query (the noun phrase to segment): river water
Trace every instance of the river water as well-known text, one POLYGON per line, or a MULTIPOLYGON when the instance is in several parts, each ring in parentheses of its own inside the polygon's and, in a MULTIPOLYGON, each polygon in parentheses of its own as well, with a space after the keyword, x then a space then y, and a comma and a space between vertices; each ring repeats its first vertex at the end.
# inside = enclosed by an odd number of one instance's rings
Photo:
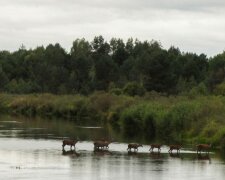
POLYGON ((172 179, 187 180, 197 180, 201 179, 208 180, 225 180, 225 161, 221 158, 219 154, 211 152, 209 155, 203 153, 201 156, 197 156, 195 151, 186 149, 182 149, 180 154, 168 155, 168 146, 163 146, 162 150, 160 154, 156 153, 150 154, 148 145, 143 145, 137 153, 127 153, 127 142, 120 137, 117 133, 111 131, 110 128, 98 126, 95 124, 84 125, 78 124, 72 122, 53 119, 49 120, 38 118, 38 119, 4 116, 0 118, 0 179, 6 180, 10 179, 23 180, 29 179, 36 180, 48 179, 61 180, 61 179, 68 180, 72 179, 85 180, 93 179, 94 180, 123 180, 127 179, 131 180, 143 179, 141 180, 150 179, 165 180, 172 179), (115 138, 113 143, 109 145, 109 151, 93 152, 93 140, 102 137, 115 138), (75 137, 81 139, 76 145, 76 151, 70 150, 70 147, 65 147, 65 151, 62 151, 62 138, 75 137))

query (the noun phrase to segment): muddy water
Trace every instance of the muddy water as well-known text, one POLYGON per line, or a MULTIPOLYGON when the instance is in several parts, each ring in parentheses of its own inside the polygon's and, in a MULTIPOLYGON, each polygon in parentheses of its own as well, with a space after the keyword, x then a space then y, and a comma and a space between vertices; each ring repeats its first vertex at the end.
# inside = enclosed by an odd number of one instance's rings
POLYGON ((220 180, 224 179, 225 175, 225 164, 223 159, 215 153, 210 153, 209 155, 203 154, 198 157, 194 151, 183 149, 179 155, 175 153, 171 156, 167 154, 168 147, 164 146, 160 154, 156 153, 152 154, 149 153, 149 147, 146 145, 139 149, 138 153, 130 153, 126 152, 127 144, 118 134, 118 137, 108 129, 97 124, 92 124, 83 126, 79 124, 57 120, 31 119, 27 118, 9 117, 4 116, 0 118, 0 179, 10 179, 23 180, 30 179, 34 180, 49 179, 59 180, 82 179, 106 180, 113 179, 120 180, 131 179, 155 179, 160 180, 177 179, 181 180, 204 179, 209 180, 213 179, 220 180), (110 145, 108 151, 94 152, 93 147, 92 139, 102 138, 100 137, 115 137, 116 140, 110 145), (70 151, 69 146, 62 152, 62 137, 78 137, 81 141, 76 144, 76 151, 70 151))

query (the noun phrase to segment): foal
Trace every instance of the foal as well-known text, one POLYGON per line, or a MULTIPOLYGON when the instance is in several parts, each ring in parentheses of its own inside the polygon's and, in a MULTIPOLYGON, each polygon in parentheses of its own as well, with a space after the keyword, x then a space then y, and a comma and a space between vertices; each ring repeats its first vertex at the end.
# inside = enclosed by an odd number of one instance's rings
POLYGON ((99 148, 103 149, 105 148, 108 149, 109 148, 109 144, 112 142, 108 141, 104 141, 106 140, 102 141, 96 141, 92 144, 94 144, 94 149, 101 149, 99 148))
POLYGON ((138 151, 138 147, 144 147, 140 144, 130 143, 132 144, 128 144, 128 146, 127 150, 130 151, 131 151, 132 147, 134 150, 135 152, 135 150, 138 151))
POLYGON ((64 147, 67 145, 71 146, 70 147, 71 150, 73 145, 74 149, 75 149, 75 144, 79 141, 77 140, 63 140, 63 144, 62 145, 64 151, 64 147))
POLYGON ((209 149, 211 148, 211 143, 210 145, 206 144, 200 144, 196 145, 197 150, 197 154, 200 152, 201 155, 201 151, 205 150, 206 153, 209 153, 209 149))
POLYGON ((161 150, 161 146, 163 145, 159 144, 152 144, 149 146, 151 146, 149 150, 151 152, 153 152, 154 148, 157 148, 159 153, 161 150))
POLYGON ((179 151, 180 153, 181 145, 169 145, 169 149, 170 148, 168 152, 171 153, 172 153, 173 150, 177 150, 177 155, 179 151))

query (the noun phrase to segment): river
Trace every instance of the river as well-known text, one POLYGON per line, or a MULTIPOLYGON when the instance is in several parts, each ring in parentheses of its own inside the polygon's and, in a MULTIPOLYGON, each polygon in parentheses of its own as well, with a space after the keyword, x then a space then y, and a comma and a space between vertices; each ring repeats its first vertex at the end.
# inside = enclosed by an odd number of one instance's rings
POLYGON ((31 179, 36 180, 52 179, 57 180, 68 180, 72 179, 87 180, 91 179, 96 180, 123 180, 127 179, 132 180, 142 179, 143 180, 148 179, 167 180, 172 179, 187 180, 197 180, 201 179, 208 180, 214 179, 219 180, 223 180, 225 176, 225 160, 218 154, 211 151, 208 155, 204 153, 200 156, 197 156, 195 151, 191 149, 182 149, 180 154, 168 155, 168 146, 163 146, 160 154, 156 153, 149 153, 149 145, 143 145, 137 153, 127 153, 127 140, 122 138, 118 133, 111 131, 109 127, 103 127, 97 124, 93 123, 83 125, 79 123, 55 119, 29 118, 20 117, 2 116, 0 120, 0 179, 6 180, 10 179, 23 180, 31 179), (114 138, 114 142, 109 145, 109 150, 97 152, 93 151, 93 140, 97 139, 103 137, 114 138), (70 147, 65 147, 65 151, 62 151, 62 139, 71 137, 77 138, 80 140, 76 145, 76 150, 71 152, 70 147))

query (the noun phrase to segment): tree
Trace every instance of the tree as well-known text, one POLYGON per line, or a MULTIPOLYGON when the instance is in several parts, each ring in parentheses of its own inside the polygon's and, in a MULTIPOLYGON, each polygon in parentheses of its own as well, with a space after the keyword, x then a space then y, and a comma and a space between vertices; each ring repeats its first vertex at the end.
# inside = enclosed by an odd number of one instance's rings
POLYGON ((70 65, 70 72, 69 85, 69 89, 72 89, 73 92, 77 92, 80 93, 82 92, 86 94, 88 92, 90 81, 90 76, 89 74, 93 65, 93 61, 91 57, 91 47, 89 43, 90 42, 85 41, 85 39, 78 39, 73 42, 73 44, 70 54, 71 54, 70 65))
POLYGON ((140 71, 142 75, 142 80, 145 88, 149 91, 154 90, 160 92, 165 92, 170 91, 170 89, 174 86, 173 75, 172 71, 171 70, 171 65, 169 60, 167 56, 167 52, 163 50, 159 49, 157 50, 153 51, 143 53, 141 57, 139 57, 138 62, 138 66, 140 71))
POLYGON ((110 44, 112 51, 112 59, 120 66, 122 65, 124 61, 128 58, 128 53, 125 48, 125 45, 122 39, 117 39, 113 38, 112 40, 111 38, 110 44))
POLYGON ((119 76, 118 72, 118 68, 117 66, 112 59, 112 58, 106 55, 107 56, 102 56, 97 59, 94 61, 95 79, 96 89, 101 90, 106 90, 111 82, 115 82, 118 78, 119 76))
POLYGON ((73 59, 82 58, 86 58, 90 56, 91 54, 91 46, 88 41, 87 42, 84 38, 82 39, 76 39, 73 43, 73 45, 71 49, 70 53, 73 59))
POLYGON ((218 84, 222 83, 224 81, 225 77, 225 51, 221 54, 219 54, 214 57, 211 60, 210 58, 209 65, 210 72, 209 76, 208 81, 210 88, 211 91, 213 91, 214 87, 218 84))
POLYGON ((130 82, 128 83, 127 83, 123 89, 124 94, 126 94, 130 96, 136 96, 134 95, 143 96, 145 94, 145 90, 144 87, 136 82, 130 82))
POLYGON ((5 87, 5 86, 8 82, 9 81, 7 76, 3 70, 1 64, 0 66, 0 91, 3 91, 5 87))
POLYGON ((101 35, 100 36, 96 36, 92 42, 91 45, 92 43, 92 49, 94 50, 95 54, 108 55, 110 51, 110 46, 104 39, 101 35))
POLYGON ((126 43, 126 44, 125 48, 127 53, 128 53, 129 56, 132 56, 133 55, 134 45, 133 38, 129 38, 126 43))

